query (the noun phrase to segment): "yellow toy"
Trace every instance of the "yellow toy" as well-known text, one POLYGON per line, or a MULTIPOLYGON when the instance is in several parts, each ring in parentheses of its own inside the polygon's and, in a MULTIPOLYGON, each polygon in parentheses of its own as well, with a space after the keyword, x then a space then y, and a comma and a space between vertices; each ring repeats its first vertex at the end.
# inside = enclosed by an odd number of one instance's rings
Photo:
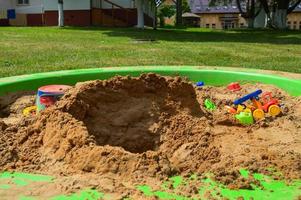
POLYGON ((37 106, 30 106, 32 107, 28 107, 23 110, 23 114, 25 117, 29 117, 31 115, 35 115, 37 110, 37 106))
POLYGON ((260 100, 259 96, 262 92, 262 90, 258 90, 234 101, 233 104, 237 106, 236 109, 229 106, 226 106, 226 110, 227 109, 229 113, 236 114, 238 120, 239 119, 242 124, 250 124, 251 122, 252 121, 248 121, 248 123, 246 123, 242 120, 240 119, 245 119, 246 117, 250 117, 246 114, 251 112, 251 116, 256 120, 260 120, 265 118, 265 113, 267 113, 271 116, 276 116, 280 114, 281 110, 280 105, 278 100, 273 98, 271 92, 266 92, 262 94, 262 103, 260 100), (249 100, 251 100, 251 101, 253 105, 246 105, 243 103, 249 100), (240 113, 244 113, 242 114, 240 116, 240 113))

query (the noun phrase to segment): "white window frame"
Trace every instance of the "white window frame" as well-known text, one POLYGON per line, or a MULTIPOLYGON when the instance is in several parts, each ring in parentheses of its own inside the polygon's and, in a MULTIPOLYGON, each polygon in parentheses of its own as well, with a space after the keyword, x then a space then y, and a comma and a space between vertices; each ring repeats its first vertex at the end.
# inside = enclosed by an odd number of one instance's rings
POLYGON ((19 6, 25 6, 30 4, 30 0, 16 0, 16 4, 19 6), (25 2, 28 1, 28 3, 25 2), (22 1, 21 3, 19 2, 22 1))

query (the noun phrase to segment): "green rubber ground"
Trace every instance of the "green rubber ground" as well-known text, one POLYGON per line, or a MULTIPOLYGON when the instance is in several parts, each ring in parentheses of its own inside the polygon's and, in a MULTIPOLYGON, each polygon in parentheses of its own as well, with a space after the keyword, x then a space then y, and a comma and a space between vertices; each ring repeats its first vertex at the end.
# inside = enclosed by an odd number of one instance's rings
MULTIPOLYGON (((290 200, 297 199, 301 194, 301 180, 293 180, 288 183, 284 180, 275 180, 268 176, 259 173, 251 174, 246 170, 240 170, 241 176, 247 178, 251 176, 261 184, 258 185, 252 185, 252 189, 248 189, 232 190, 220 183, 213 181, 210 177, 215 176, 211 174, 208 174, 206 179, 202 179, 192 174, 190 178, 184 178, 180 176, 171 177, 170 179, 162 184, 160 190, 153 190, 149 185, 138 185, 134 187, 141 192, 141 195, 147 197, 155 197, 159 199, 178 200, 189 200, 206 199, 206 196, 210 195, 213 199, 237 199, 242 196, 244 199, 263 200, 284 200, 282 199, 290 200), (200 185, 194 197, 188 197, 180 195, 182 189, 188 189, 196 184, 200 185)), ((1 194, 6 190, 10 191, 14 194, 17 188, 24 188, 28 192, 32 191, 31 184, 38 183, 48 186, 55 182, 55 178, 50 176, 36 175, 33 174, 4 172, 0 174, 0 196, 5 198, 5 196, 1 194)), ((87 188, 77 193, 68 195, 61 195, 50 197, 49 200, 88 200, 111 199, 110 195, 88 188, 87 188)), ((18 194, 18 200, 37 200, 41 198, 23 194, 18 194)), ((129 197, 128 200, 132 198, 129 197)))
MULTIPOLYGON (((301 96, 301 79, 292 79, 281 76, 271 75, 254 70, 232 71, 224 69, 213 69, 198 67, 135 67, 94 69, 63 71, 35 74, 0 79, 0 96, 10 92, 36 90, 41 86, 51 84, 73 84, 83 81, 99 79, 107 79, 116 75, 124 75, 138 76, 142 73, 153 72, 163 75, 173 76, 178 75, 187 77, 193 82, 204 81, 206 85, 212 85, 216 86, 223 85, 236 81, 243 83, 249 82, 253 83, 257 82, 275 85, 285 90, 292 96, 301 96)), ((294 180, 288 183, 284 180, 274 180, 270 177, 260 174, 250 174, 248 171, 241 169, 241 176, 246 177, 250 176, 259 181, 261 186, 253 185, 252 190, 230 190, 225 186, 212 180, 210 175, 205 179, 200 179, 193 174, 190 178, 172 177, 167 182, 163 183, 160 190, 153 190, 150 186, 144 185, 140 185, 134 186, 146 197, 155 197, 159 199, 173 199, 180 200, 193 199, 191 198, 179 195, 180 191, 183 187, 191 187, 197 180, 201 186, 198 189, 198 193, 194 199, 200 199, 204 199, 206 195, 210 194, 213 198, 218 199, 228 198, 229 199, 236 199, 240 197, 247 199, 260 200, 271 199, 275 200, 279 199, 297 199, 301 194, 301 180, 294 180), (167 188, 168 183, 173 188, 167 188)), ((0 198, 3 192, 8 190, 15 193, 14 187, 24 187, 30 191, 30 185, 36 182, 44 184, 50 184, 55 181, 54 177, 21 173, 15 172, 16 173, 2 172, 0 175, 0 198)), ((50 200, 87 200, 110 199, 109 195, 87 188, 75 194, 56 196, 50 198, 50 200)), ((30 196, 23 194, 19 194, 19 200, 35 200, 40 198, 30 196)))

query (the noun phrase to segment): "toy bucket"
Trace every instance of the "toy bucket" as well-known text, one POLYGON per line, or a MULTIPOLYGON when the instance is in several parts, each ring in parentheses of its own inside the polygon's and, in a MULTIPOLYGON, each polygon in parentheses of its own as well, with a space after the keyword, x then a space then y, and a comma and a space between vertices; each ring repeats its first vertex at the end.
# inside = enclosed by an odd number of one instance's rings
POLYGON ((39 88, 37 93, 36 104, 38 113, 39 112, 45 109, 50 106, 55 104, 65 93, 65 91, 71 88, 71 86, 65 85, 48 85, 39 88))

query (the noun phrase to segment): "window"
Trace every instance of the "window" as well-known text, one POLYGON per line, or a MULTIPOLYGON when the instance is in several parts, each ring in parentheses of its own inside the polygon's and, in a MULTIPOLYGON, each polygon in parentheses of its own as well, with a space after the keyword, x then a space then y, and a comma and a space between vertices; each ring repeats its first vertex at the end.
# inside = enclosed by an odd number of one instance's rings
POLYGON ((289 20, 287 23, 287 26, 290 30, 291 26, 291 22, 289 20))
POLYGON ((210 24, 206 24, 206 28, 210 28, 210 24))
POLYGON ((243 28, 244 27, 244 23, 240 23, 240 28, 243 28))
POLYGON ((17 0, 17 4, 20 5, 28 5, 29 4, 29 0, 17 0))
POLYGON ((216 24, 212 24, 212 28, 215 29, 216 28, 216 24))
POLYGON ((293 29, 297 29, 297 21, 294 21, 293 24, 293 29))

